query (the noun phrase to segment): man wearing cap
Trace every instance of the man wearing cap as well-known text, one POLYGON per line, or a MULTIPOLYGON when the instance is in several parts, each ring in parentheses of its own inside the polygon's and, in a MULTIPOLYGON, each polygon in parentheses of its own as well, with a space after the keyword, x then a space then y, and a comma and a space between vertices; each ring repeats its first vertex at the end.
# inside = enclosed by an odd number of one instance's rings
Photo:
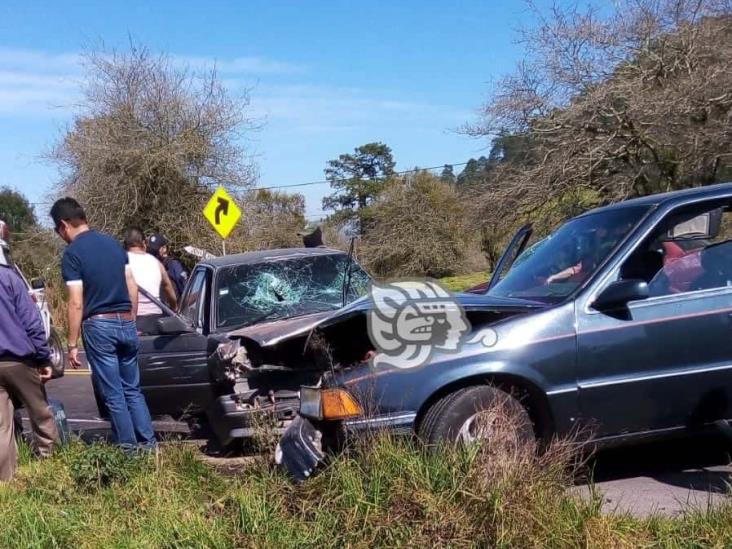
POLYGON ((303 240, 304 247, 309 248, 324 248, 326 247, 323 241, 321 226, 316 222, 309 222, 302 230, 297 233, 303 240))
POLYGON ((11 480, 16 468, 17 458, 13 399, 20 402, 27 410, 33 431, 34 449, 41 456, 47 456, 58 441, 58 435, 52 412, 49 408, 43 383, 51 377, 51 368, 49 364, 50 351, 46 341, 46 335, 38 309, 29 294, 25 283, 12 267, 7 238, 7 226, 0 220, 0 481, 11 480))
POLYGON ((188 274, 181 262, 169 255, 169 241, 164 235, 157 233, 149 237, 147 241, 147 248, 148 252, 160 260, 165 268, 169 278, 173 283, 176 293, 177 298, 181 297, 188 279, 188 274))

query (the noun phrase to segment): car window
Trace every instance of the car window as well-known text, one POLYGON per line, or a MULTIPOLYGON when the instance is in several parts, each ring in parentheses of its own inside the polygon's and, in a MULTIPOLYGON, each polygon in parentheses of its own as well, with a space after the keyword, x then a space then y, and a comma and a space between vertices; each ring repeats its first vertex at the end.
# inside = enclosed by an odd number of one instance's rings
POLYGON ((621 279, 643 279, 649 283, 650 296, 655 297, 693 292, 701 290, 732 286, 732 203, 721 203, 717 201, 704 205, 697 205, 672 212, 663 220, 652 234, 628 259, 621 268, 621 279))
POLYGON ((628 206, 588 214, 570 220, 548 237, 526 250, 515 262, 504 278, 489 291, 489 295, 504 297, 515 297, 552 303, 563 300, 590 278, 624 238, 639 222, 649 209, 644 206, 628 206))
POLYGON ((205 293, 206 271, 202 268, 195 271, 186 292, 183 296, 180 310, 183 317, 194 327, 201 328, 203 319, 202 316, 204 309, 203 302, 205 298, 205 293))

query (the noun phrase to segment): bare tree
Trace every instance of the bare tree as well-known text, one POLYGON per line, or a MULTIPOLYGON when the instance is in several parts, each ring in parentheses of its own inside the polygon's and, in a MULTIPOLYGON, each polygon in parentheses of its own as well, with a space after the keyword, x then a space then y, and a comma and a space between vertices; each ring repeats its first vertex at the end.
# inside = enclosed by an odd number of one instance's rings
POLYGON ((305 226, 305 200, 303 195, 266 190, 254 191, 243 197, 242 202, 244 206, 244 227, 242 237, 247 249, 264 249, 302 246, 302 238, 296 234, 305 226))
POLYGON ((537 10, 541 24, 522 33, 527 55, 515 72, 497 83, 490 100, 484 105, 481 123, 468 129, 475 135, 490 136, 502 131, 521 136, 529 146, 521 161, 498 163, 482 195, 480 217, 503 221, 538 213, 555 220, 595 204, 611 202, 647 193, 712 183, 732 175, 731 131, 732 85, 732 12, 728 0, 617 0, 612 13, 603 10, 554 7, 547 15, 537 10))
POLYGON ((58 192, 76 197, 85 207, 92 223, 116 235, 130 224, 165 232, 174 243, 205 245, 213 236, 200 215, 212 188, 221 183, 237 194, 246 191, 255 179, 254 168, 242 146, 242 136, 254 126, 247 115, 248 97, 234 98, 225 90, 214 70, 201 74, 180 67, 166 55, 154 56, 147 49, 132 47, 127 53, 91 51, 85 57, 86 76, 83 99, 71 126, 54 149, 51 156, 61 168, 63 176, 58 192))

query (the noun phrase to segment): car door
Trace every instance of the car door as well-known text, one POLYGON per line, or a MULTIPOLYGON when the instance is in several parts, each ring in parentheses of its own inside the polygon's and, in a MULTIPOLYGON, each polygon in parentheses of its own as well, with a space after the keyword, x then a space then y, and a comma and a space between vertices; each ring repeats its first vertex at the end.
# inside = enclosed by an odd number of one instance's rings
POLYGON ((142 335, 139 359, 141 374, 141 386, 152 415, 179 415, 187 412, 194 413, 205 408, 212 399, 213 395, 207 362, 209 354, 208 322, 211 275, 210 270, 204 267, 197 267, 192 274, 190 281, 181 297, 180 316, 191 329, 187 332, 171 334, 153 335, 142 335))
POLYGON ((499 259, 487 285, 486 292, 493 288, 503 277, 510 269, 520 256, 524 250, 533 232, 533 228, 532 224, 526 224, 517 231, 499 259))
MULTIPOLYGON (((578 304, 577 310, 580 407, 585 421, 592 424, 596 435, 603 436, 692 426, 732 416, 732 286, 712 281, 696 287, 674 293, 667 289, 656 292, 647 299, 631 302, 621 311, 600 312, 592 308, 590 300, 578 304)), ((648 242, 657 242, 660 235, 651 233, 627 258, 608 281, 623 277, 623 267, 629 265, 648 242)), ((664 273, 662 268, 652 275, 652 281, 664 273)), ((732 280, 732 271, 727 279, 732 280)))

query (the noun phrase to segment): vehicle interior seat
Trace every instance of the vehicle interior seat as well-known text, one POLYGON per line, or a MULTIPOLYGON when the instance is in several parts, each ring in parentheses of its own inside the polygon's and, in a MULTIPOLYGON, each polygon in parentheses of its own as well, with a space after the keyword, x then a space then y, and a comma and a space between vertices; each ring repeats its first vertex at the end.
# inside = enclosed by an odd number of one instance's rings
POLYGON ((685 256, 687 252, 677 243, 672 241, 665 241, 660 244, 662 245, 664 256, 664 265, 668 265, 667 264, 685 256))
POLYGON ((703 273, 692 282, 691 287, 694 290, 701 290, 728 286, 732 285, 732 240, 707 247, 702 251, 700 256, 703 273))

